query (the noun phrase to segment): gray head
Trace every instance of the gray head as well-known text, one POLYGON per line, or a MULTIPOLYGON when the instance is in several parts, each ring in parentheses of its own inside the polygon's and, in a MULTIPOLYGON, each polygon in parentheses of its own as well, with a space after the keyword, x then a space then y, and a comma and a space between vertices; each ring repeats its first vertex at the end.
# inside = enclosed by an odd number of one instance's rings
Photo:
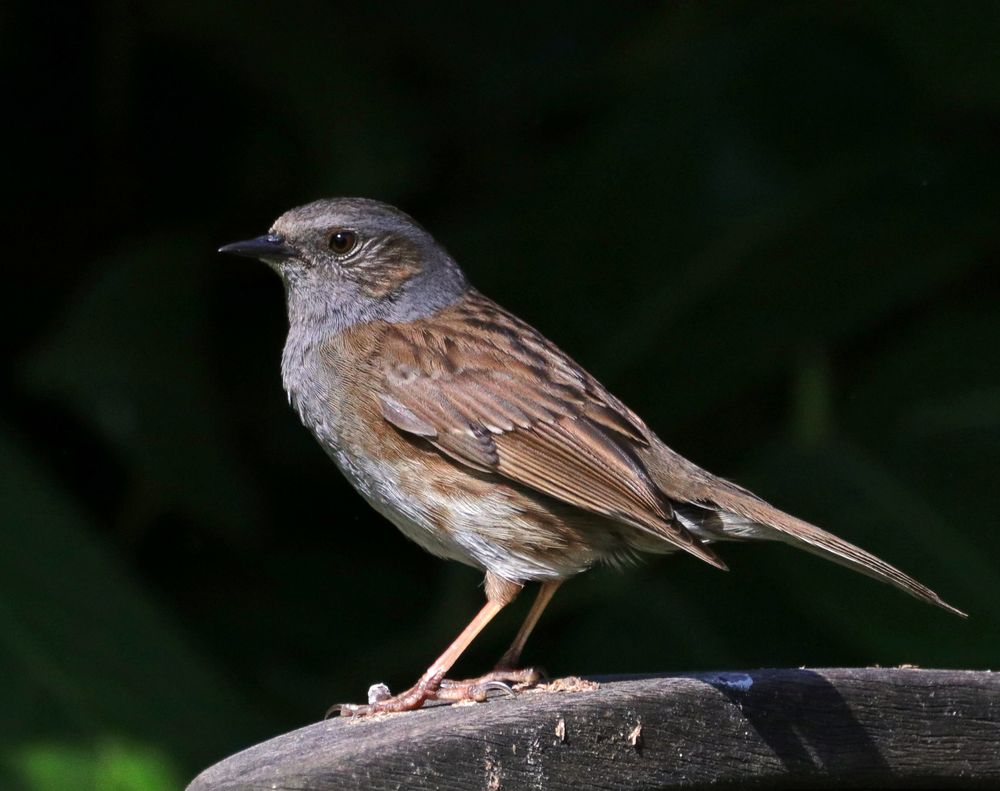
POLYGON ((224 246, 220 251, 257 258, 271 266, 285 283, 290 323, 318 324, 337 332, 360 322, 378 320, 401 322, 426 316, 456 301, 469 287, 458 266, 434 238, 405 213, 387 204, 365 198, 335 198, 320 200, 290 210, 279 217, 265 236, 224 246))

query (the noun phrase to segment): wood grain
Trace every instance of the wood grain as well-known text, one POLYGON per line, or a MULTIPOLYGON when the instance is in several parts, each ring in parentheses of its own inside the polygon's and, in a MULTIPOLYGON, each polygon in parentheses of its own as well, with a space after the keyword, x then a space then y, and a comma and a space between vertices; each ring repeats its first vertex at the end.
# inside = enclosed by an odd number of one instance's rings
POLYGON ((316 723, 249 748, 204 771, 188 787, 188 791, 232 791, 247 789, 574 789, 663 789, 700 787, 928 787, 971 788, 1000 786, 1000 675, 985 671, 898 669, 779 669, 606 679, 590 691, 537 691, 469 706, 445 706, 363 720, 339 719, 316 723))

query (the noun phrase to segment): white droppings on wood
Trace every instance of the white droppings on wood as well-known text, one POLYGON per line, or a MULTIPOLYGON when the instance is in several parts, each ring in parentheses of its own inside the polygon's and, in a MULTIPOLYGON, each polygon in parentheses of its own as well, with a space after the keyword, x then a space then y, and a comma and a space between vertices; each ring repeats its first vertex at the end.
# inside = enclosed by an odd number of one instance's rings
POLYGON ((369 705, 385 700, 391 697, 391 692, 389 687, 385 684, 380 682, 370 686, 367 693, 367 697, 369 705))
POLYGON ((526 758, 526 765, 527 775, 530 782, 530 788, 534 791, 544 791, 548 786, 542 759, 543 755, 542 743, 540 737, 535 737, 529 742, 526 758))
POLYGON ((494 756, 492 747, 488 742, 485 749, 484 762, 485 775, 484 782, 484 788, 488 791, 499 791, 502 787, 502 778, 501 769, 494 756))

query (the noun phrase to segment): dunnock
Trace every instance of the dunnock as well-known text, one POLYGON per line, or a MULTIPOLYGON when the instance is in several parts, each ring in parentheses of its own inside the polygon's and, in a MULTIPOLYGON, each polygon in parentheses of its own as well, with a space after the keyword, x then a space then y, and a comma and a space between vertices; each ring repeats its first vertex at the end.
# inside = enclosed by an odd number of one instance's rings
POLYGON ((282 214, 265 236, 224 246, 220 251, 262 259, 284 281, 290 326, 281 365, 284 386, 300 417, 355 488, 379 512, 428 552, 485 570, 486 605, 412 688, 396 697, 374 692, 368 704, 335 706, 345 716, 414 709, 430 699, 483 699, 491 684, 535 681, 534 671, 515 669, 526 639, 560 583, 600 561, 620 565, 643 553, 686 552, 720 569, 727 568, 709 545, 723 540, 778 540, 805 549, 891 584, 923 600, 962 615, 931 590, 875 556, 823 530, 776 509, 747 490, 712 475, 671 450, 632 411, 540 333, 474 289, 453 259, 426 231, 402 211, 371 199, 346 198, 317 201, 282 214), (492 673, 466 682, 445 681, 444 675, 479 632, 529 582, 540 582, 539 594, 515 640, 492 673))

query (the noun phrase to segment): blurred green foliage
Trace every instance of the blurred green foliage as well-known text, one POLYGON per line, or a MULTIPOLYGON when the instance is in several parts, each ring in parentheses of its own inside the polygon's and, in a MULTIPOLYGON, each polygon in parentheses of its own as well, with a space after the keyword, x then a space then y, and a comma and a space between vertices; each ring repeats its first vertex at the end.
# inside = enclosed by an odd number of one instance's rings
MULTIPOLYGON (((105 0, 61 5, 9 3, 0 15, 0 59, 8 108, 3 375, 0 384, 0 782, 5 789, 168 789, 231 750, 317 718, 330 702, 359 699, 372 681, 406 686, 480 605, 477 573, 424 556, 361 502, 286 408, 277 372, 285 322, 279 282, 260 265, 215 257, 217 245, 260 233, 286 208, 325 195, 370 195, 403 206, 450 248, 479 287, 538 326, 600 377, 681 453, 898 564, 973 616, 963 623, 831 564, 780 546, 723 546, 733 572, 722 575, 683 557, 651 562, 621 574, 599 569, 564 586, 526 654, 553 674, 882 663, 984 668, 997 664, 1000 587, 994 494, 1000 474, 1000 6, 994 3, 539 4, 518 12, 500 4, 400 4, 397 8, 320 2, 182 3, 105 0)), ((457 671, 479 672, 504 649, 528 603, 525 596, 484 635, 457 671)))
POLYGON ((12 762, 19 778, 27 787, 41 791, 62 791, 78 788, 105 789, 109 791, 172 791, 183 786, 182 779, 173 765, 160 752, 147 748, 133 748, 113 742, 88 750, 61 744, 53 746, 32 746, 18 753, 12 762))

